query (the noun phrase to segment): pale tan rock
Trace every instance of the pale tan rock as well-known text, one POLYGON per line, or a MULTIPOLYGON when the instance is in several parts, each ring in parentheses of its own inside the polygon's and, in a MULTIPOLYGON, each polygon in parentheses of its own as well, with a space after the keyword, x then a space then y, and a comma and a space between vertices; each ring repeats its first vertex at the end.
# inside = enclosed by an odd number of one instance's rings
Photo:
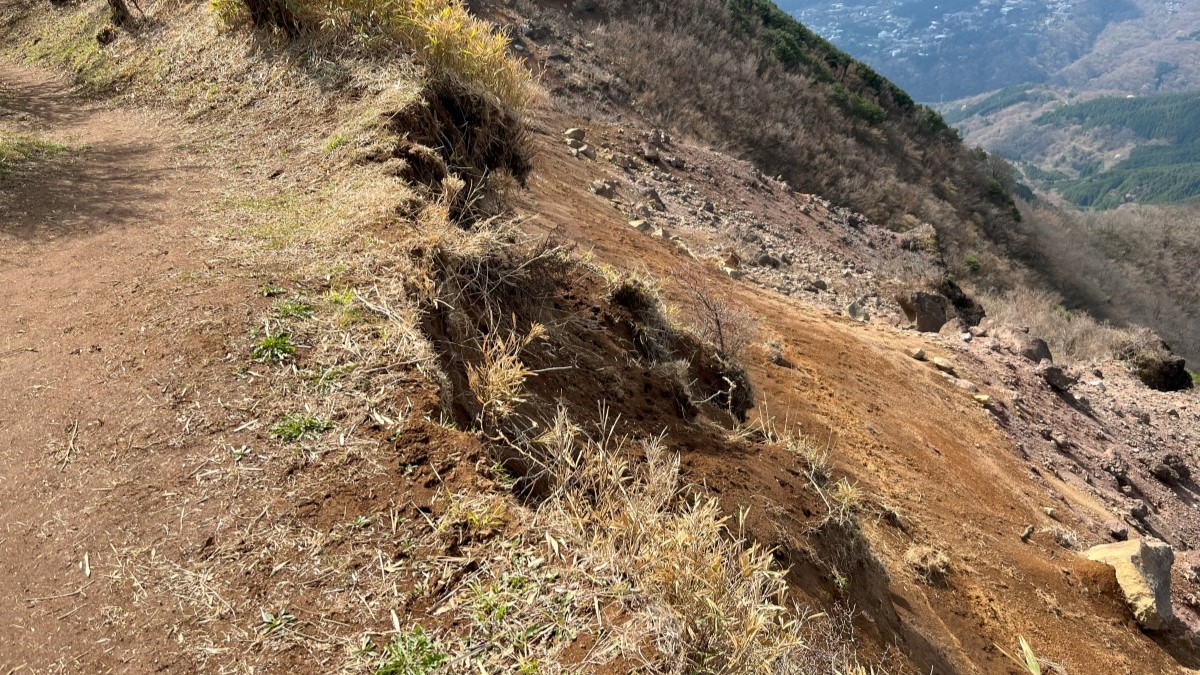
POLYGON ((1085 553, 1088 559, 1105 563, 1115 570, 1118 582, 1139 625, 1148 630, 1163 630, 1169 627, 1173 620, 1170 589, 1171 585, 1171 570, 1174 560, 1174 551, 1168 544, 1156 541, 1131 540, 1124 542, 1095 546, 1085 553))

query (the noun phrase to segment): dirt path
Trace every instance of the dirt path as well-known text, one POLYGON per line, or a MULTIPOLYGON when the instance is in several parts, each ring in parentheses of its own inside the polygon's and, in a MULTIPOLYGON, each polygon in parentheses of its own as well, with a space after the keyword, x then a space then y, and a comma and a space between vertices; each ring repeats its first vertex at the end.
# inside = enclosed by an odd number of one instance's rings
POLYGON ((153 626, 137 630, 143 618, 117 591, 122 551, 137 542, 144 546, 169 545, 190 527, 185 507, 175 502, 172 492, 211 450, 211 434, 199 432, 214 425, 194 403, 218 387, 234 394, 228 367, 220 367, 232 336, 242 335, 253 282, 228 275, 205 242, 190 232, 196 227, 195 207, 215 184, 214 173, 181 150, 174 130, 128 111, 106 110, 71 96, 64 85, 37 72, 0 63, 1 124, 68 143, 70 152, 29 174, 0 184, 0 473, 0 672, 114 672, 155 670, 171 636, 153 626))

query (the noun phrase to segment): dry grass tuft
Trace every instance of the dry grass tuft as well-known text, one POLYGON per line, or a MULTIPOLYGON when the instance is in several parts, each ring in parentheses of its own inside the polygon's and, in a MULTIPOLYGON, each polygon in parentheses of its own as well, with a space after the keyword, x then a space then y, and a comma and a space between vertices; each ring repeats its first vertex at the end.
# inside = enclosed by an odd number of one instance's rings
POLYGON ((904 562, 914 570, 921 581, 931 585, 940 585, 946 583, 951 573, 951 565, 949 559, 944 552, 927 545, 917 545, 909 548, 904 555, 904 562))
POLYGON ((645 462, 627 460, 627 439, 616 438, 612 424, 602 424, 594 437, 581 432, 562 409, 538 444, 538 458, 554 481, 553 493, 541 509, 556 537, 566 542, 614 587, 627 586, 627 593, 644 597, 648 602, 613 646, 645 664, 653 672, 757 673, 770 668, 783 668, 803 645, 803 612, 788 607, 786 583, 781 572, 773 568, 770 551, 749 543, 731 527, 713 498, 686 497, 679 479, 679 460, 665 451, 660 440, 652 439, 641 444, 645 462))

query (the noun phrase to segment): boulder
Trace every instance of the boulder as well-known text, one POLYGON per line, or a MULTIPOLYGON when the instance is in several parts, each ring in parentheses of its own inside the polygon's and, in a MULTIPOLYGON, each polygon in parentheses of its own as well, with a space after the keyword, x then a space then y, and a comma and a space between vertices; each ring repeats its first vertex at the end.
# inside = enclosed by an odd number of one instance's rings
POLYGON ((590 191, 599 196, 612 199, 615 195, 615 186, 610 183, 610 182, 602 180, 595 180, 590 187, 590 191))
POLYGON ((954 364, 942 357, 935 357, 932 361, 933 365, 940 371, 948 374, 952 376, 956 375, 956 370, 954 364))
POLYGON ((1168 544, 1156 541, 1134 540, 1124 542, 1095 546, 1086 553, 1087 559, 1105 563, 1115 570, 1118 583, 1123 591, 1126 601, 1140 626, 1148 630, 1163 630, 1169 627, 1173 620, 1171 601, 1171 570, 1174 560, 1174 551, 1168 544))
POLYGON ((629 221, 629 225, 640 232, 647 233, 651 232, 653 230, 653 226, 649 221, 638 219, 640 220, 635 220, 629 221))
POLYGON ((586 145, 581 139, 568 137, 565 142, 569 148, 577 150, 582 148, 586 145))
POLYGON ((918 331, 923 332, 938 332, 954 314, 952 303, 946 297, 936 294, 923 291, 911 291, 897 295, 896 299, 909 321, 914 322, 918 331))
POLYGON ((1035 371, 1051 388, 1058 392, 1063 393, 1069 392, 1072 387, 1078 384, 1078 378, 1069 374, 1060 366, 1054 364, 1048 359, 1043 359, 1035 371))
POLYGON ((1029 335, 1027 328, 1020 328, 1004 327, 996 331, 995 336, 999 339, 1001 346, 1014 354, 1019 355, 1036 364, 1040 364, 1044 360, 1054 361, 1048 344, 1040 338, 1029 335))
POLYGON ((941 294, 949 300, 954 309, 957 316, 966 327, 976 326, 985 318, 986 313, 982 305, 968 295, 951 279, 947 278, 943 280, 938 289, 941 294))
POLYGON ((1185 360, 1168 352, 1163 355, 1143 356, 1134 361, 1134 370, 1141 381, 1147 386, 1154 390, 1166 392, 1188 390, 1194 386, 1191 376, 1187 370, 1185 360))
POLYGON ((849 304, 845 309, 845 314, 854 321, 865 322, 870 321, 870 315, 860 300, 849 304))

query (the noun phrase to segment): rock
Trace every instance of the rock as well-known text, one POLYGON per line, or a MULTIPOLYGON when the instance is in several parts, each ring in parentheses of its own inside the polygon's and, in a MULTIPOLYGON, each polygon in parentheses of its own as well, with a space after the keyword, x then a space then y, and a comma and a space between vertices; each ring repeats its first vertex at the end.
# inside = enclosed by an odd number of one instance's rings
POLYGON ((597 180, 590 185, 590 191, 602 197, 612 199, 615 195, 615 186, 607 181, 597 180))
POLYGON ((586 145, 581 139, 573 138, 567 138, 566 143, 569 148, 578 150, 582 148, 586 145))
POLYGON ((640 147, 640 155, 647 161, 653 163, 657 162, 662 158, 657 148, 647 143, 643 143, 640 147))
POLYGON ((845 309, 845 314, 853 320, 861 322, 866 322, 870 320, 870 315, 860 301, 856 301, 849 304, 845 309))
POLYGON ((654 211, 665 211, 666 207, 659 194, 654 188, 645 188, 639 195, 639 201, 648 204, 654 211))
POLYGON ((579 128, 571 128, 564 131, 563 135, 565 139, 583 142, 586 137, 586 130, 579 128))
POLYGON ((809 284, 814 288, 819 291, 826 291, 828 288, 828 283, 821 279, 815 279, 809 284))
POLYGON ((578 148, 578 153, 583 156, 589 159, 594 161, 597 155, 594 147, 588 144, 584 144, 581 148, 578 148))
POLYGON ((909 356, 914 359, 918 361, 925 361, 927 357, 925 351, 919 348, 909 351, 909 356))
POLYGON ((952 318, 946 322, 938 332, 941 335, 948 337, 959 337, 964 331, 964 325, 956 318, 952 318))
POLYGON ((615 154, 611 161, 617 167, 628 170, 635 170, 638 166, 636 160, 630 156, 625 154, 615 154))
POLYGON ((972 341, 974 336, 969 332, 961 333, 960 338, 962 341, 968 343, 972 341))
POLYGON ((1017 329, 1009 327, 1004 327, 995 332, 995 336, 999 339, 1002 346, 1013 354, 1019 355, 1036 364, 1040 364, 1042 360, 1054 360, 1048 345, 1044 340, 1028 335, 1028 329, 1017 329))
POLYGON ((964 379, 956 379, 955 384, 957 387, 973 394, 980 392, 978 388, 974 383, 964 379))
POLYGON ((952 305, 948 299, 940 295, 923 291, 910 291, 899 295, 895 298, 909 320, 915 322, 917 330, 921 332, 938 332, 954 314, 952 305))
POLYGON ((1129 533, 1128 528, 1122 523, 1118 521, 1113 521, 1107 525, 1109 536, 1111 537, 1116 541, 1127 541, 1129 533))
POLYGON ((1068 393, 1072 387, 1078 384, 1078 378, 1069 374, 1060 366, 1053 364, 1049 359, 1043 359, 1034 372, 1043 379, 1054 390, 1061 393, 1068 393))
POLYGON ((1191 389, 1194 385, 1183 358, 1172 354, 1168 345, 1161 341, 1152 348, 1141 348, 1133 357, 1129 359, 1138 378, 1147 386, 1154 390, 1167 392, 1191 389))
POLYGON ((948 374, 952 376, 956 374, 955 367, 950 361, 941 357, 935 357, 932 361, 933 365, 940 371, 948 374))
POLYGON ((955 313, 965 326, 969 327, 978 325, 985 317, 986 313, 983 307, 975 300, 969 296, 953 281, 948 278, 943 280, 938 289, 940 293, 950 301, 955 313))
POLYGON ((726 273, 730 277, 735 280, 741 279, 744 274, 742 271, 726 267, 722 267, 722 271, 726 273))
POLYGON ((988 337, 988 331, 986 327, 980 326, 972 326, 969 330, 970 334, 974 337, 981 338, 988 337))
POLYGON ((644 233, 648 233, 653 230, 653 226, 649 221, 638 219, 640 220, 633 220, 629 222, 630 227, 644 233))
POLYGON ((1163 542, 1139 540, 1095 546, 1086 553, 1087 559, 1105 563, 1115 570, 1118 583, 1123 591, 1126 601, 1140 626, 1148 630, 1163 630, 1169 627, 1173 620, 1170 591, 1171 587, 1171 570, 1174 560, 1173 548, 1163 542))

